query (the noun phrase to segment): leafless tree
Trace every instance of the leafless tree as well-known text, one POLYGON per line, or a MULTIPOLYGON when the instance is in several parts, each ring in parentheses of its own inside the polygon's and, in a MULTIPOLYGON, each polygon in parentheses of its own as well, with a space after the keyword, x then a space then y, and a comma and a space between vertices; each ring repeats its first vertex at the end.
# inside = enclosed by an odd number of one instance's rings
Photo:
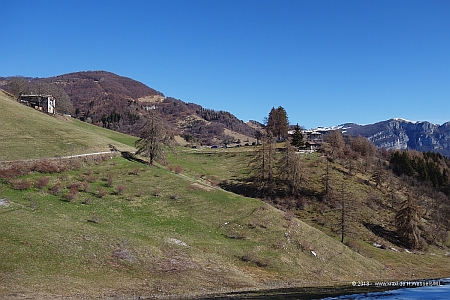
POLYGON ((303 179, 303 175, 304 167, 301 160, 300 155, 295 150, 296 148, 288 141, 286 141, 285 145, 285 150, 279 164, 280 174, 282 179, 286 182, 291 194, 294 196, 300 195, 302 189, 303 179))
POLYGON ((19 99, 20 95, 26 94, 30 93, 30 85, 31 87, 29 80, 28 80, 23 77, 13 77, 11 78, 10 78, 8 83, 7 88, 16 98, 17 99, 19 99))
POLYGON ((271 133, 266 133, 261 136, 261 145, 257 146, 254 157, 250 164, 253 170, 254 176, 254 182, 259 192, 263 196, 268 196, 273 194, 275 186, 275 164, 276 160, 275 155, 275 139, 271 133))
POLYGON ((166 162, 165 155, 164 151, 167 147, 173 150, 172 146, 174 143, 174 136, 167 127, 162 119, 155 110, 150 111, 148 118, 141 129, 140 134, 140 139, 136 142, 136 146, 139 150, 135 154, 141 154, 149 158, 149 164, 153 165, 155 160, 165 163, 166 162))
POLYGON ((332 159, 340 157, 343 151, 345 144, 342 134, 340 130, 336 130, 329 132, 325 137, 325 141, 329 144, 330 148, 330 153, 332 159))
POLYGON ((54 85, 49 85, 47 93, 53 96, 55 99, 56 105, 55 103, 55 108, 58 113, 72 114, 74 111, 72 102, 70 98, 64 90, 64 89, 54 85))

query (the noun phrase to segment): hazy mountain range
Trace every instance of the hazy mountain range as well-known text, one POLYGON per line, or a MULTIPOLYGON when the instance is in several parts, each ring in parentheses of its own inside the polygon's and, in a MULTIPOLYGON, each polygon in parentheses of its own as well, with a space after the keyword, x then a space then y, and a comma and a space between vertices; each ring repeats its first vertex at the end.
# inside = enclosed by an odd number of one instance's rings
MULTIPOLYGON (((256 121, 244 122, 236 118, 232 113, 206 108, 194 103, 187 103, 181 100, 169 97, 165 97, 163 93, 155 90, 138 81, 109 72, 103 71, 87 71, 70 73, 48 78, 26 78, 31 82, 37 83, 42 82, 58 85, 63 88, 72 100, 74 108, 73 116, 97 125, 126 133, 137 134, 140 126, 144 120, 143 116, 149 109, 158 109, 174 129, 177 134, 194 139, 205 144, 211 144, 231 135, 239 135, 239 138, 248 137, 253 138, 258 126, 256 121)), ((414 149, 420 151, 434 151, 450 157, 450 121, 441 125, 425 122, 413 122, 398 118, 367 125, 361 125, 350 123, 330 128, 316 128, 323 132, 339 128, 344 134, 366 137, 379 147, 384 147, 388 149, 414 149)), ((8 78, 0 78, 0 88, 7 88, 8 78)))

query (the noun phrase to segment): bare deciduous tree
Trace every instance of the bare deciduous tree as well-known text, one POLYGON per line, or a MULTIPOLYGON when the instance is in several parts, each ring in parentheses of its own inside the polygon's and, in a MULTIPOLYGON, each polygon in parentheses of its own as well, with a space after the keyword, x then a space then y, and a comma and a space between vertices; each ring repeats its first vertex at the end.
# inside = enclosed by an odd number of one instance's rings
POLYGON ((281 177, 286 183, 290 191, 293 196, 299 196, 301 193, 303 181, 303 175, 304 167, 300 158, 299 154, 295 151, 295 147, 291 145, 290 141, 286 141, 286 146, 285 151, 280 161, 279 166, 281 177))
POLYGON ((174 138, 172 133, 168 129, 165 125, 163 121, 156 111, 151 111, 147 120, 144 124, 140 132, 140 139, 136 142, 136 146, 139 150, 135 154, 141 154, 149 158, 149 164, 153 165, 154 161, 157 160, 165 164, 165 155, 164 151, 167 147, 171 148, 174 143, 174 138))
POLYGON ((335 158, 340 157, 343 151, 345 144, 342 134, 340 130, 335 130, 330 132, 325 136, 325 140, 330 146, 330 154, 332 158, 335 158))
POLYGON ((259 192, 263 196, 267 196, 272 194, 275 186, 275 160, 276 162, 275 153, 275 139, 271 133, 261 135, 261 145, 257 148, 254 159, 250 163, 252 167, 254 174, 254 182, 259 192))
POLYGON ((10 78, 7 86, 8 90, 17 98, 15 99, 19 99, 20 95, 24 94, 28 94, 30 91, 30 87, 31 85, 29 81, 23 77, 13 77, 11 78, 10 78))

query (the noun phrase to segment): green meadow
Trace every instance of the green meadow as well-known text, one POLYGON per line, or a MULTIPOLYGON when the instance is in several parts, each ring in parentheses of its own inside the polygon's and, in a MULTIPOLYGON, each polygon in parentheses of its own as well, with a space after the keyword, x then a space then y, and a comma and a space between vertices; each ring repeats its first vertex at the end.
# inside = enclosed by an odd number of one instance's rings
MULTIPOLYGON (((312 218, 317 218, 318 212, 305 210, 294 216, 260 200, 221 189, 222 182, 232 183, 248 175, 252 149, 209 149, 201 150, 178 147, 176 153, 168 153, 168 166, 151 166, 124 158, 119 154, 77 159, 39 160, 32 163, 0 163, 0 298, 19 299, 77 298, 194 297, 224 292, 299 286, 318 286, 347 285, 354 281, 417 278, 420 270, 428 277, 448 274, 447 258, 437 251, 435 256, 392 252, 373 247, 363 240, 357 240, 361 251, 356 251, 339 241, 337 237, 313 227, 312 218)), ((2 95, 0 99, 1 111, 0 155, 2 161, 45 158, 109 150, 110 143, 122 151, 131 151, 136 138, 97 127, 71 119, 55 118, 25 107, 2 95)), ((320 165, 320 157, 307 157, 306 163, 320 165)), ((351 184, 356 191, 362 188, 355 182, 351 184)))

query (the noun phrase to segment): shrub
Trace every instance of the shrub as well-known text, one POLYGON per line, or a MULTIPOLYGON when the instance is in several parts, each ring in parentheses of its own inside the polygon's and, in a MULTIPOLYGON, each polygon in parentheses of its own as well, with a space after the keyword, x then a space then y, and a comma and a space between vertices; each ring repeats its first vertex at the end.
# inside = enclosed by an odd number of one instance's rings
POLYGON ((138 167, 134 168, 131 172, 130 170, 129 175, 139 175, 140 169, 141 168, 138 167))
POLYGON ((22 163, 15 163, 11 165, 10 166, 0 170, 0 178, 9 179, 15 178, 23 175, 26 174, 27 171, 25 167, 22 163))
POLYGON ((89 170, 88 170, 84 173, 83 180, 88 182, 91 183, 95 182, 96 180, 95 176, 90 168, 89 170))
POLYGON ((59 183, 55 183, 50 189, 50 193, 53 195, 58 196, 60 195, 62 190, 62 186, 61 183, 57 182, 59 183))
POLYGON ((92 203, 92 200, 90 198, 86 198, 82 203, 83 204, 88 205, 92 203))
POLYGON ((78 190, 81 185, 81 182, 75 182, 70 184, 69 184, 68 188, 72 190, 78 190))
POLYGON ((47 177, 42 177, 38 179, 35 183, 35 187, 39 189, 42 189, 49 184, 50 178, 50 177, 45 176, 47 177))
POLYGON ((72 187, 68 193, 64 195, 64 199, 69 202, 71 202, 75 200, 78 194, 78 189, 76 187, 72 187))
POLYGON ((84 192, 88 191, 90 187, 89 183, 85 182, 80 182, 80 184, 78 188, 78 189, 80 192, 84 192))
POLYGON ((33 185, 33 183, 31 181, 23 179, 18 179, 20 180, 15 180, 11 182, 12 185, 15 190, 26 190, 32 187, 33 185))
POLYGON ((181 166, 179 165, 176 166, 174 172, 175 170, 175 173, 179 174, 183 172, 183 170, 181 166))
POLYGON ((313 250, 313 248, 311 244, 309 242, 305 241, 301 242, 297 240, 294 241, 298 248, 304 252, 309 252, 313 250))
POLYGON ((254 264, 259 267, 268 267, 270 262, 268 258, 261 258, 259 257, 255 254, 251 252, 248 252, 243 255, 240 258, 242 261, 247 262, 254 264))
POLYGON ((118 249, 113 252, 113 256, 119 259, 128 261, 129 262, 134 262, 135 260, 135 259, 131 253, 128 249, 118 249))
POLYGON ((308 203, 307 198, 305 196, 301 196, 298 200, 297 205, 298 208, 303 210, 307 209, 308 203))
POLYGON ((208 179, 209 183, 213 186, 218 186, 220 182, 220 180, 215 176, 209 176, 208 179))
POLYGON ((107 185, 110 187, 114 186, 113 185, 114 178, 114 174, 110 172, 110 173, 107 174, 107 185))
POLYGON ((88 222, 97 223, 95 224, 99 223, 100 219, 100 218, 97 214, 93 214, 92 218, 88 220, 88 222))
POLYGON ((295 216, 293 212, 294 211, 287 211, 286 213, 285 211, 284 218, 285 220, 292 221, 292 220, 295 216))
POLYGON ((170 172, 174 172, 178 174, 182 173, 183 171, 182 167, 179 165, 175 166, 173 165, 169 165, 168 168, 170 172))
POLYGON ((99 186, 97 190, 97 196, 98 198, 102 198, 107 195, 108 192, 106 192, 108 191, 99 186))
POLYGON ((232 239, 242 240, 246 238, 244 234, 238 230, 237 230, 233 228, 228 228, 225 234, 226 237, 232 239))
POLYGON ((116 194, 118 195, 122 195, 126 188, 126 187, 122 185, 118 185, 120 186, 117 186, 116 190, 116 194))
POLYGON ((32 167, 32 171, 38 172, 41 173, 58 173, 63 171, 66 169, 62 162, 55 162, 48 160, 39 160, 34 163, 32 167))

